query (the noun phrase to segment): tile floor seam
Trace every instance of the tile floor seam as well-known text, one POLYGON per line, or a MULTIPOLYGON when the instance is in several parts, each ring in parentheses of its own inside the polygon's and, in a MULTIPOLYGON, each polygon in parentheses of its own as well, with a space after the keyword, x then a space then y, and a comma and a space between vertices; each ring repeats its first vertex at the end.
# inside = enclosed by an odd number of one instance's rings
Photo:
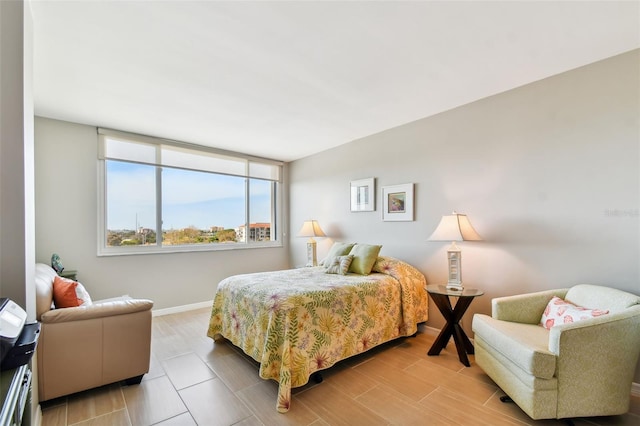
MULTIPOLYGON (((119 411, 124 411, 124 409, 119 409, 121 410, 116 410, 111 412, 88 418, 78 422, 68 424, 68 426, 82 425, 84 423, 110 415, 119 411)), ((129 420, 130 424, 131 424, 130 418, 129 420)), ((128 416, 128 411, 127 413, 127 418, 128 416)))
POLYGON ((217 376, 202 381, 197 383, 194 383, 179 389, 177 388, 171 383, 175 391, 179 393, 182 391, 189 389, 195 386, 201 385, 212 380, 220 380, 220 381, 224 386, 228 388, 230 392, 235 394, 235 392, 231 391, 228 387, 225 382, 220 379, 221 378, 217 376))
POLYGON ((133 426, 133 422, 131 418, 127 403, 122 386, 121 385, 119 389, 122 397, 122 398, 126 412, 129 423, 130 426, 133 426))
MULTIPOLYGON (((224 386, 233 394, 236 399, 242 403, 242 404, 247 410, 251 415, 242 420, 245 420, 250 417, 254 417, 260 421, 260 423, 263 423, 259 418, 255 416, 253 409, 245 402, 243 398, 241 398, 238 394, 239 391, 232 391, 222 379, 218 377, 224 386)), ((238 423, 240 422, 235 422, 238 423)))
MULTIPOLYGON (((153 426, 158 425, 162 423, 170 420, 176 418, 185 414, 189 414, 192 420, 193 418, 193 417, 189 411, 185 411, 187 412, 177 414, 168 418, 167 418, 151 424, 148 426, 153 426)), ((195 419, 194 422, 195 424, 195 419)))
POLYGON ((502 392, 498 388, 495 393, 491 395, 491 396, 485 403, 480 405, 480 406, 489 410, 499 416, 504 416, 513 421, 519 424, 526 425, 531 425, 531 423, 520 419, 516 417, 512 416, 510 412, 502 412, 494 408, 488 404, 491 399, 495 396, 497 398, 500 392, 502 392))
MULTIPOLYGON (((431 395, 438 391, 440 388, 441 390, 441 386, 436 386, 432 391, 428 393, 422 398, 417 402, 420 403, 421 403, 427 398, 431 395)), ((443 387, 442 389, 444 389, 443 387)))
POLYGON ((165 358, 160 362, 165 362, 171 360, 175 358, 186 356, 192 354, 197 355, 195 352, 191 351, 183 353, 182 353, 175 355, 170 356, 170 357, 165 358))
MULTIPOLYGON (((173 388, 178 392, 206 382, 213 379, 219 379, 220 377, 216 375, 214 376, 216 377, 211 377, 197 382, 191 383, 188 385, 178 388, 176 384, 172 381, 170 376, 168 374, 167 377, 169 380, 173 388)), ((223 382, 226 387, 226 383, 223 382)))
MULTIPOLYGON (((312 421, 307 425, 305 426, 309 426, 316 422, 320 420, 324 421, 323 417, 317 412, 315 411, 313 406, 311 406, 308 404, 304 403, 304 401, 296 400, 296 404, 299 404, 307 408, 312 414, 316 416, 316 419, 312 421)), ((286 413, 283 414, 286 415, 286 413)), ((292 398, 293 400, 293 395, 292 398)))
MULTIPOLYGON (((179 390, 174 387, 174 389, 180 398, 183 404, 187 410, 186 413, 188 413, 197 425, 200 426, 195 418, 192 413, 187 403, 180 392, 182 391, 201 384, 213 380, 219 380, 228 390, 232 394, 247 408, 248 412, 252 413, 253 416, 253 411, 242 399, 237 396, 236 392, 231 391, 225 383, 225 382, 220 379, 220 377, 215 377, 192 385, 179 390)), ((250 415, 246 418, 251 417, 250 415)), ((181 413, 181 415, 185 413, 181 413)), ((166 421, 166 419, 162 421, 166 421)))
POLYGON ((378 383, 377 382, 374 386, 357 395, 356 395, 351 398, 356 400, 373 391, 378 388, 382 388, 382 384, 378 383))
MULTIPOLYGON (((188 407, 185 403, 180 394, 171 381, 169 377, 165 371, 165 374, 154 378, 147 381, 149 383, 155 380, 162 379, 164 376, 168 380, 171 386, 176 393, 185 408, 186 411, 177 414, 168 418, 166 418, 151 424, 156 424, 161 423, 171 418, 187 413, 189 413, 191 416, 193 418, 188 407)), ((128 413, 131 425, 135 426, 133 421, 131 417, 129 409, 127 412, 128 413)), ((126 398, 125 401, 126 404, 126 398)))

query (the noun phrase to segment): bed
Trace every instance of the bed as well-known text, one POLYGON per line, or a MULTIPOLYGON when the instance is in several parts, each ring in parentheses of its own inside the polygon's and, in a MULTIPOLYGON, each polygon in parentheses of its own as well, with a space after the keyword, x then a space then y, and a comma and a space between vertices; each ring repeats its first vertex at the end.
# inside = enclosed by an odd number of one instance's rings
POLYGON ((270 272, 236 275, 225 279, 219 283, 214 299, 207 336, 216 339, 221 335, 259 363, 259 376, 264 379, 273 379, 279 383, 276 407, 280 413, 288 412, 291 401, 291 389, 308 383, 310 376, 333 365, 339 361, 364 352, 378 345, 400 337, 414 335, 417 331, 417 324, 427 320, 428 308, 425 278, 416 268, 402 261, 389 257, 378 257, 369 275, 346 274, 328 274, 322 266, 270 272))

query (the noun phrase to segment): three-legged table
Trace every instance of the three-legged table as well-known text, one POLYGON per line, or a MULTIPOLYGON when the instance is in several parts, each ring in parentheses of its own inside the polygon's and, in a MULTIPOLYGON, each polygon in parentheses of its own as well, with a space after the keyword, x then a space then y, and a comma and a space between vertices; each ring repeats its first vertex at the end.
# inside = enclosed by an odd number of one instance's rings
POLYGON ((472 344, 459 323, 467 309, 475 297, 483 295, 483 291, 473 288, 465 288, 462 290, 457 290, 447 289, 445 285, 428 285, 426 289, 446 321, 446 325, 442 329, 432 346, 428 352, 430 356, 438 355, 444 347, 445 348, 451 336, 453 336, 460 362, 469 367, 470 365, 467 354, 474 354, 474 349, 472 344), (449 297, 457 297, 458 300, 453 308, 449 297))

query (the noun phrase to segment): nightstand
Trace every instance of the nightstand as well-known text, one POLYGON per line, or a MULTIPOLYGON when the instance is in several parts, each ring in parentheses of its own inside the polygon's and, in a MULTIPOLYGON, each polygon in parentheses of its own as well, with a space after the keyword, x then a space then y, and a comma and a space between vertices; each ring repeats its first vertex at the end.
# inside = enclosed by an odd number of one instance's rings
POLYGON ((467 309, 470 305, 474 298, 484 294, 482 291, 474 288, 465 288, 461 290, 455 290, 447 289, 445 285, 428 285, 426 289, 429 294, 447 322, 428 352, 430 356, 438 355, 447 344, 452 335, 453 336, 460 362, 469 367, 470 365, 467 354, 474 354, 474 348, 472 344, 459 323, 467 309), (451 306, 450 297, 458 297, 455 307, 451 306))

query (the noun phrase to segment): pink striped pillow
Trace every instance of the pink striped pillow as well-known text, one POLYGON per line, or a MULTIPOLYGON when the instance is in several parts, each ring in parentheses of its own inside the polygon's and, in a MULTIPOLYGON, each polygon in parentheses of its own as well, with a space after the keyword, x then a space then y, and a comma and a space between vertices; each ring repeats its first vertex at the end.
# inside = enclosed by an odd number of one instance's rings
POLYGON ((547 329, 549 329, 555 325, 575 322, 603 315, 608 314, 609 310, 589 309, 575 305, 556 296, 554 296, 547 305, 543 313, 540 324, 547 329))

